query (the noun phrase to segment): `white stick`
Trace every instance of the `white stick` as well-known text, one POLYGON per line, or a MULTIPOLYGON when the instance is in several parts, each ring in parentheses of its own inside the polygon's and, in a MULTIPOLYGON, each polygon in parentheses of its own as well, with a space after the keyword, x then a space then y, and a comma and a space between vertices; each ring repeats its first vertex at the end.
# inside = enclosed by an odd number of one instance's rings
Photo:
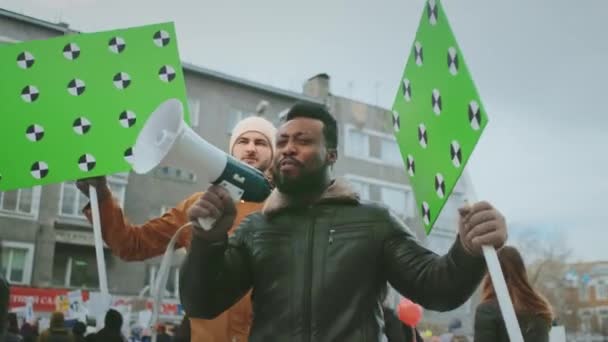
POLYGON ((483 254, 485 258, 488 269, 504 321, 510 341, 517 342, 524 342, 523 338, 509 294, 499 262, 496 250, 491 246, 482 246, 483 254))
POLYGON ((99 206, 96 188, 91 185, 89 187, 89 195, 91 207, 93 226, 94 238, 99 282, 100 288, 100 292, 105 295, 109 295, 105 262, 104 256, 102 235, 101 228, 99 206))
MULTIPOLYGON (((491 280, 494 288, 501 312, 510 341, 515 342, 524 342, 515 312, 498 258, 495 248, 491 246, 481 246, 491 280)), ((476 198, 471 180, 467 172, 465 176, 468 184, 469 194, 472 200, 476 198)))

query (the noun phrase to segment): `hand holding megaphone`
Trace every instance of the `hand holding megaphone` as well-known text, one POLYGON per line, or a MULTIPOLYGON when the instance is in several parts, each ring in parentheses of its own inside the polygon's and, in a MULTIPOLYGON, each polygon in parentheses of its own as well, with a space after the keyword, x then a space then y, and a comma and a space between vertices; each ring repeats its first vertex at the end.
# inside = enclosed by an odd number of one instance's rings
MULTIPOLYGON (((206 141, 184 123, 183 118, 183 107, 181 101, 174 99, 170 99, 161 104, 148 119, 137 138, 133 151, 132 168, 137 173, 146 173, 158 166, 171 166, 193 171, 201 178, 214 185, 209 189, 213 191, 206 200, 206 203, 220 205, 227 198, 234 202, 241 199, 253 202, 263 202, 271 192, 271 185, 262 172, 248 165, 237 160, 206 141), (219 202, 218 195, 223 196, 219 202)), ((214 221, 221 216, 211 208, 207 208, 212 212, 199 213, 198 225, 208 231, 214 225, 214 221)))
POLYGON ((236 208, 235 203, 230 194, 225 188, 219 185, 211 185, 196 203, 189 208, 188 213, 188 217, 196 226, 197 222, 206 232, 210 239, 218 239, 229 231, 234 222, 236 214, 236 208))

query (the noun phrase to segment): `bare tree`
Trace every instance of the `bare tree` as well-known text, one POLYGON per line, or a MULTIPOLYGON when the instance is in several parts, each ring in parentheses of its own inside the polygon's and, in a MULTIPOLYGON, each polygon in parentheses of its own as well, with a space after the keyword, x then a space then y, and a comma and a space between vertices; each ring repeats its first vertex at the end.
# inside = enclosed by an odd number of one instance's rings
POLYGON ((578 296, 577 288, 573 287, 565 277, 568 270, 568 263, 571 253, 571 249, 567 247, 566 241, 563 235, 555 233, 548 237, 547 234, 535 233, 528 233, 517 235, 513 243, 520 251, 527 265, 528 277, 531 284, 548 299, 553 308, 556 319, 570 331, 577 331, 580 325, 578 314, 578 296))

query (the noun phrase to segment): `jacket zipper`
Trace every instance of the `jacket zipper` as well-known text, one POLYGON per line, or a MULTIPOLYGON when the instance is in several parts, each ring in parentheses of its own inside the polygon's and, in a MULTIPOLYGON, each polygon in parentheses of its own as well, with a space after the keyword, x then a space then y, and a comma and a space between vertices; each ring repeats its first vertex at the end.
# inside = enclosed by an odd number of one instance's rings
POLYGON ((313 213, 311 227, 308 232, 308 245, 309 249, 308 258, 309 265, 307 283, 308 291, 309 291, 305 309, 305 316, 306 321, 305 330, 306 332, 305 341, 311 341, 312 329, 312 307, 312 285, 313 263, 313 253, 314 233, 316 218, 313 213))

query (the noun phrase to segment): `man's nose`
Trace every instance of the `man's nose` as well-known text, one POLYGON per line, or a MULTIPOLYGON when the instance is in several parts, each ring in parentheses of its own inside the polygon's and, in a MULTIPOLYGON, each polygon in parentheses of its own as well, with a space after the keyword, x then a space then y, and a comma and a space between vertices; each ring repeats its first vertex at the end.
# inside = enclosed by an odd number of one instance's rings
POLYGON ((246 145, 246 150, 249 151, 254 151, 256 150, 256 146, 254 142, 251 142, 246 145))
POLYGON ((295 155, 297 152, 297 150, 294 144, 290 142, 288 142, 284 147, 281 152, 283 155, 290 156, 295 155))

